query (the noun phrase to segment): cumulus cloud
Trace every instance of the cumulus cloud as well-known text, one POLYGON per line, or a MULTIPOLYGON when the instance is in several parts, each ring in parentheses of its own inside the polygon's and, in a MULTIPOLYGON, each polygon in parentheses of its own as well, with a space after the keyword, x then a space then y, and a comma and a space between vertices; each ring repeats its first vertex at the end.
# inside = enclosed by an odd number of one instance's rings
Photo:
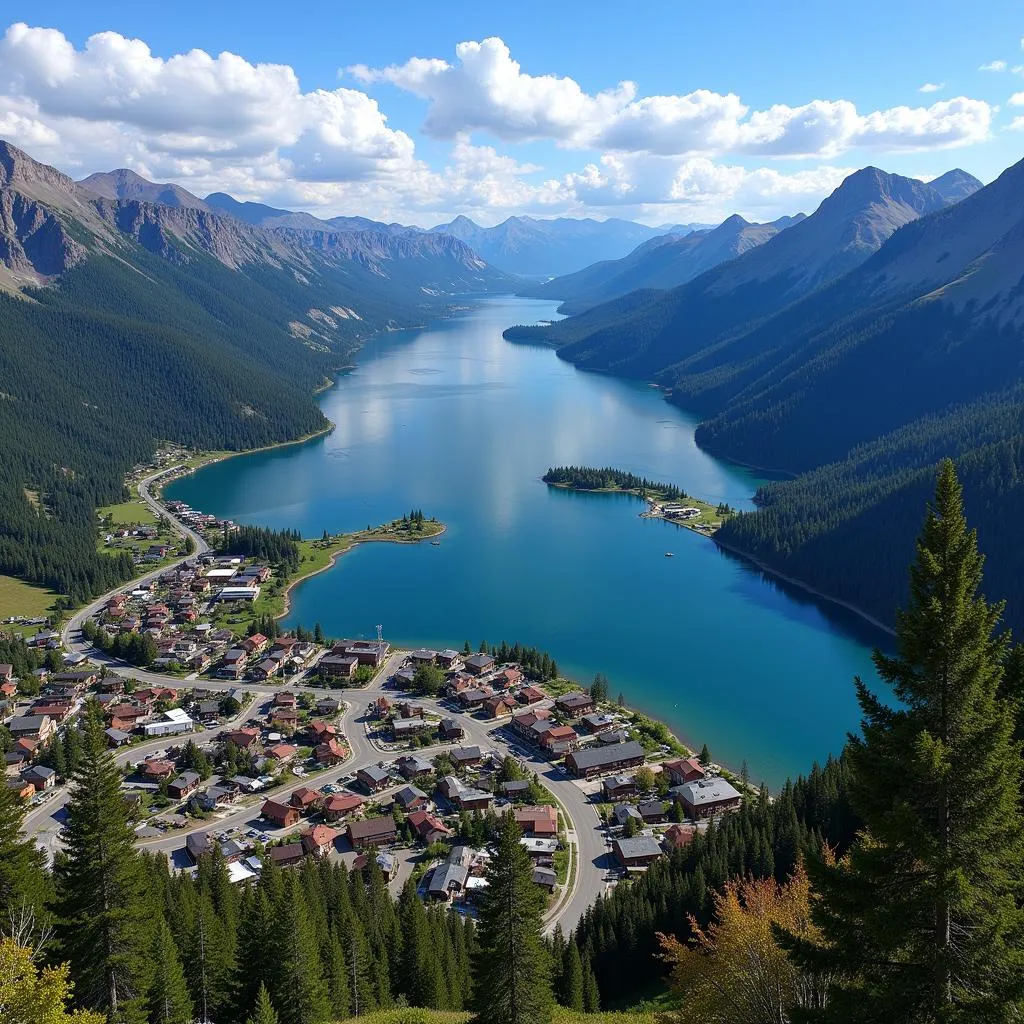
POLYGON ((918 91, 924 93, 932 93, 940 91, 945 88, 945 83, 938 83, 926 82, 920 86, 918 91))
POLYGON ((1024 92, 1018 92, 1011 96, 1008 101, 1008 105, 1017 107, 1020 106, 1024 106, 1024 92))
POLYGON ((429 101, 423 130, 440 139, 452 138, 461 132, 486 131, 506 141, 549 139, 564 147, 679 156, 745 153, 787 157, 830 157, 860 145, 902 149, 927 149, 971 143, 988 135, 992 111, 986 102, 961 98, 925 108, 900 107, 860 114, 850 101, 815 100, 798 107, 779 105, 751 113, 738 96, 700 89, 684 95, 637 97, 637 85, 629 81, 591 95, 570 78, 525 73, 501 38, 491 37, 479 42, 462 42, 456 47, 454 64, 439 58, 413 58, 403 64, 377 69, 359 65, 347 70, 364 84, 387 82, 429 101))
POLYGON ((982 65, 978 68, 979 71, 990 72, 1002 72, 1006 70, 1008 65, 1005 60, 994 60, 982 65))

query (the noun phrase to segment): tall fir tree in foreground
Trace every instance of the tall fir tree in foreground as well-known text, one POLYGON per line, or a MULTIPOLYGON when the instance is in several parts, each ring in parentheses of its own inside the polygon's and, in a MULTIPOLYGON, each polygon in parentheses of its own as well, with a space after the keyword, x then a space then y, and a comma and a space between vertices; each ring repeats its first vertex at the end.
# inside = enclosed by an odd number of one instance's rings
POLYGON ((900 704, 891 708, 857 680, 864 736, 851 738, 852 802, 866 827, 839 865, 811 864, 811 877, 817 896, 812 913, 823 934, 821 943, 782 938, 801 966, 832 978, 827 1007, 793 1019, 835 1022, 977 1022, 1019 1019, 1024 980, 1021 901, 1022 891, 1021 750, 1014 738, 1015 704, 1001 695, 1009 640, 997 630, 1003 606, 990 604, 980 595, 983 561, 964 516, 961 489, 950 461, 940 465, 935 499, 918 540, 908 607, 897 615, 897 654, 893 658, 876 651, 875 662, 881 678, 891 685, 900 704))
POLYGON ((547 1024, 551 1019, 552 1002, 550 958, 542 938, 542 919, 545 902, 541 888, 533 883, 531 862, 525 848, 520 844, 521 832, 512 815, 506 813, 500 824, 493 857, 487 872, 488 885, 477 932, 476 970, 474 976, 474 998, 478 1024, 547 1024))
POLYGON ((148 994, 149 1018, 151 1024, 189 1024, 193 1020, 192 1003, 175 941, 167 923, 162 919, 156 924, 151 963, 153 972, 148 994))
POLYGON ((36 847, 32 839, 23 835, 22 831, 26 807, 20 798, 6 783, 0 787, 0 933, 18 932, 21 940, 26 942, 35 941, 38 931, 47 917, 45 907, 51 895, 49 879, 44 871, 45 857, 36 847))
POLYGON ((111 1024, 141 1024, 145 1021, 151 929, 141 862, 134 847, 135 835, 129 824, 121 789, 121 772, 107 747, 100 707, 91 701, 84 712, 85 734, 80 762, 73 777, 64 833, 64 852, 56 861, 54 871, 57 889, 58 936, 62 958, 69 961, 77 1004, 106 1013, 111 1024))

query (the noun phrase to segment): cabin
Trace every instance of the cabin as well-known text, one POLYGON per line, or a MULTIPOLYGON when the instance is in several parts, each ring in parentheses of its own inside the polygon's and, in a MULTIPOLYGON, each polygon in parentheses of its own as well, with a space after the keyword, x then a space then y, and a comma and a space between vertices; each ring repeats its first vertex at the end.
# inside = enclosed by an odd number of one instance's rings
POLYGON ((618 838, 613 843, 613 852, 620 865, 628 871, 643 871, 665 854, 657 840, 649 836, 637 836, 632 838, 618 838))
POLYGON ((667 772, 673 786, 679 786, 705 778, 705 770, 696 757, 688 757, 690 758, 668 761, 663 764, 663 770, 667 772))
POLYGON ((393 817, 389 815, 380 817, 370 818, 350 823, 348 827, 348 837, 353 848, 358 850, 391 843, 397 841, 397 829, 393 817))
POLYGON ((682 805, 687 816, 696 819, 708 818, 740 807, 742 796, 731 784, 721 777, 702 779, 674 788, 671 793, 682 805))
POLYGON ((357 811, 363 804, 362 798, 355 794, 343 793, 326 795, 323 801, 323 809, 324 817, 329 821, 337 821, 344 817, 357 811))
POLYGON ((296 807, 281 803, 275 800, 266 800, 261 809, 261 816, 281 828, 291 828, 300 821, 300 812, 296 807))

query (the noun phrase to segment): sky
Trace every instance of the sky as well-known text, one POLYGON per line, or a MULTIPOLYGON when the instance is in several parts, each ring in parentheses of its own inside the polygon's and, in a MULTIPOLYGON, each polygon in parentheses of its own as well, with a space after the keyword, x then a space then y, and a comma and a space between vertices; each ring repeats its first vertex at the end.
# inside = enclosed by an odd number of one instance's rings
POLYGON ((173 4, 5 0, 0 9, 0 137, 75 177, 123 166, 155 181, 175 181, 201 197, 213 191, 326 217, 344 213, 431 227, 461 213, 489 226, 511 215, 631 218, 651 225, 718 221, 735 212, 758 222, 814 208, 850 171, 869 164, 925 180, 958 166, 988 182, 1021 157, 1024 144, 1024 7, 1016 0, 988 0, 965 7, 961 0, 866 0, 839 6, 814 0, 736 0, 724 4, 527 0, 509 4, 391 0, 387 3, 178 0, 173 4))

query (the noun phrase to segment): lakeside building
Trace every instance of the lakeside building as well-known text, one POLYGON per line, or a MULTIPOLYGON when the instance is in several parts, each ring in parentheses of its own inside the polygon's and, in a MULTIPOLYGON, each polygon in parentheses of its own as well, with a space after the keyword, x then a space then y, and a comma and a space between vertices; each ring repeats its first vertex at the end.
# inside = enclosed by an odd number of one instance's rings
POLYGON ((565 764, 574 775, 584 778, 590 778, 607 773, 616 772, 643 764, 645 757, 645 753, 640 743, 635 740, 608 746, 590 747, 570 752, 565 758, 565 764))

